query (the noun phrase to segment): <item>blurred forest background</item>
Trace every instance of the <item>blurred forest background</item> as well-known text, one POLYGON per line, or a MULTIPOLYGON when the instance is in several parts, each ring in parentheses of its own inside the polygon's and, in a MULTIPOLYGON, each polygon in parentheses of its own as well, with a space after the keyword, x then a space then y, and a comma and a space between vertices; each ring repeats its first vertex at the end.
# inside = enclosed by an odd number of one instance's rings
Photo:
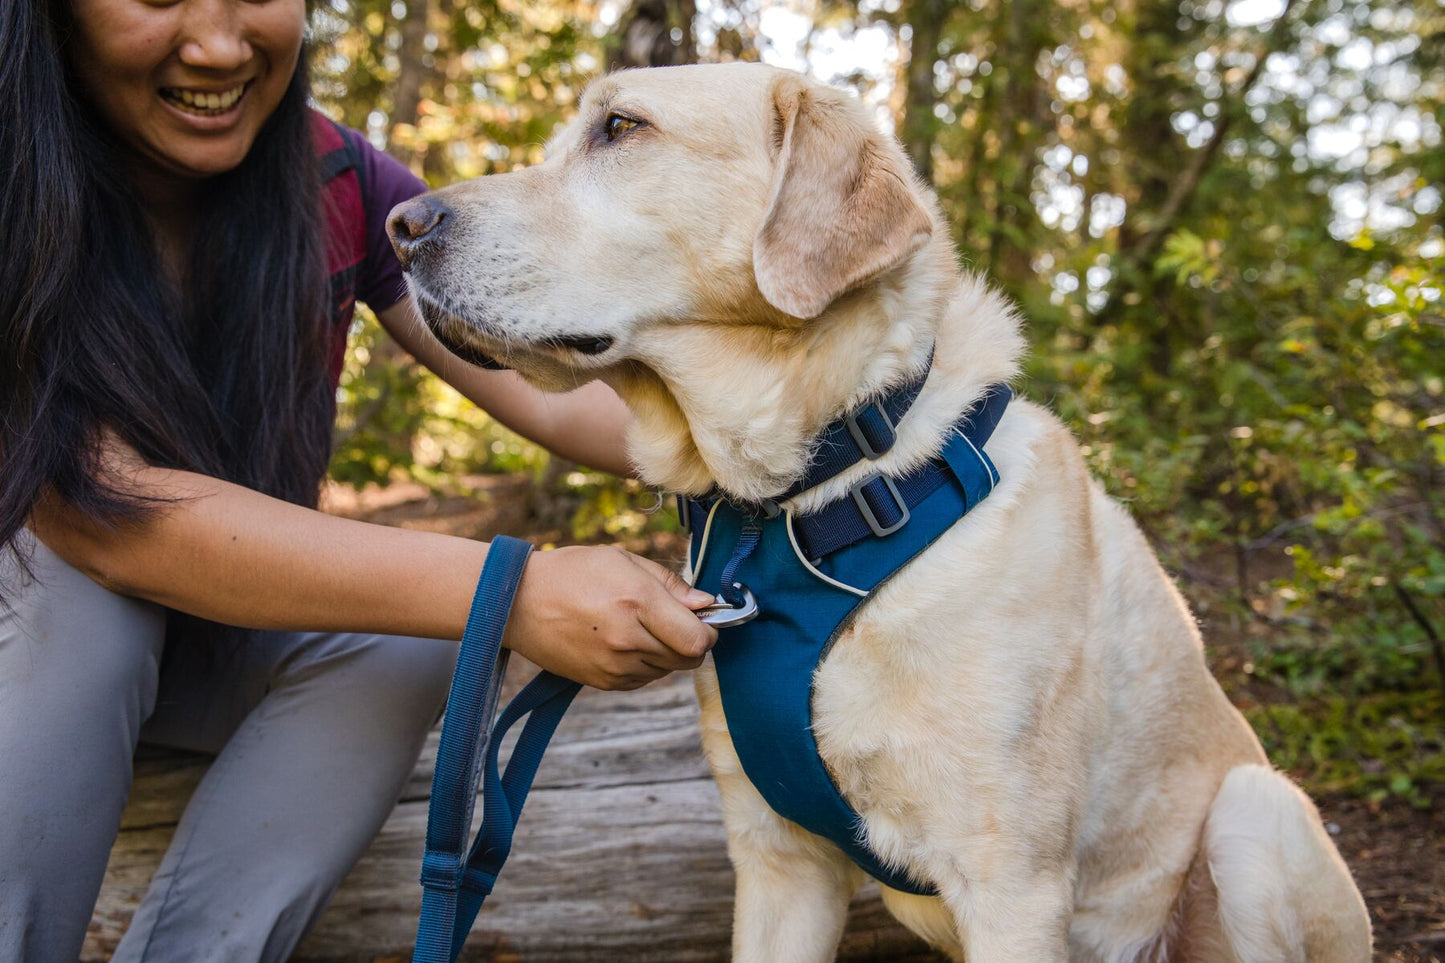
MULTIPOLYGON (((317 95, 325 110, 367 133, 435 185, 532 164, 591 78, 614 66, 763 59, 853 87, 897 131, 952 218, 960 258, 988 274, 1025 307, 1033 350, 1023 392, 1063 414, 1111 493, 1128 502, 1200 614, 1215 669, 1277 761, 1316 792, 1439 813, 1445 798, 1445 326, 1441 302, 1445 7, 1433 0, 789 0, 634 0, 319 0, 314 16, 317 95)), ((509 434, 414 365, 363 318, 354 334, 333 471, 337 480, 356 487, 404 483, 465 496, 485 476, 523 474, 536 483, 526 524, 558 541, 620 540, 644 551, 676 526, 655 493, 561 462, 509 434)))

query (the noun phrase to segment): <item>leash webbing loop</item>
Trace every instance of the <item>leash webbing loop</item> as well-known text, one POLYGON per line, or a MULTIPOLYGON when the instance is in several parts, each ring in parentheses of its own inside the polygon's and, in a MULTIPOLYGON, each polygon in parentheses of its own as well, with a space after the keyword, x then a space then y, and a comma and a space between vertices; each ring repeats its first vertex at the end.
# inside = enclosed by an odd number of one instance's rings
POLYGON ((762 534, 762 528, 756 525, 745 525, 742 529, 735 547, 722 575, 719 593, 723 600, 735 607, 741 607, 744 603, 742 591, 735 579, 739 567, 758 545, 762 534))
POLYGON ((580 684, 542 671, 507 707, 493 732, 487 729, 496 708, 507 652, 501 648, 501 639, 531 546, 520 540, 499 535, 491 543, 468 618, 449 694, 432 786, 421 876, 423 895, 413 963, 452 963, 508 855, 517 820, 547 745, 580 684), (503 735, 523 716, 530 716, 503 774, 498 775, 498 755, 503 735), (470 854, 464 859, 479 774, 483 782, 483 823, 470 854))

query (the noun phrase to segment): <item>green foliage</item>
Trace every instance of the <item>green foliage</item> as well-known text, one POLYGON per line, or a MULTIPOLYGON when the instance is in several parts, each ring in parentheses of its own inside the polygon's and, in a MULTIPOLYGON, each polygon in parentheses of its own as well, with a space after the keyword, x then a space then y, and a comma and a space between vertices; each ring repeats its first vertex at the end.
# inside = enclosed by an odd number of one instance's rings
POLYGON ((324 0, 313 17, 319 42, 313 62, 318 99, 335 117, 387 144, 435 186, 540 161, 542 145, 581 93, 581 87, 598 66, 601 49, 595 6, 586 2, 505 0, 459 3, 442 0, 324 0), (414 84, 419 94, 415 117, 395 118, 401 92, 414 84), (417 49, 406 48, 406 16, 419 16, 425 24, 417 49))
POLYGON ((441 380, 427 373, 396 350, 370 312, 359 307, 339 391, 336 443, 331 466, 332 478, 358 488, 408 478, 441 490, 456 486, 450 479, 467 474, 528 472, 540 478, 548 459, 545 451, 506 430, 441 380))
POLYGON ((1317 792, 1354 791, 1380 801, 1393 794, 1423 808, 1431 804, 1430 790, 1445 785, 1445 749, 1438 717, 1439 703, 1424 692, 1401 694, 1380 693, 1357 699, 1333 695, 1296 704, 1276 704, 1245 709, 1245 714, 1261 738, 1274 764, 1308 781, 1317 792))
POLYGON ((650 532, 680 532, 680 524, 671 498, 646 488, 635 480, 621 480, 602 472, 574 471, 564 481, 579 497, 579 505, 570 522, 570 536, 578 542, 613 541, 641 536, 650 532))

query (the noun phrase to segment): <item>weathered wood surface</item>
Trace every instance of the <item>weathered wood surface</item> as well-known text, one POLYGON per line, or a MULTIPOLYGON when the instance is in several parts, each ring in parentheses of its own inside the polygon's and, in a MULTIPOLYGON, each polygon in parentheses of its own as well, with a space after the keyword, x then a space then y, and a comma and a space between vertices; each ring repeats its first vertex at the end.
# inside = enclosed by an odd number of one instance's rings
MULTIPOLYGON (((728 959, 733 875, 726 856, 718 794, 702 759, 691 679, 679 675, 637 692, 612 694, 585 689, 562 724, 542 766, 497 893, 488 902, 469 941, 466 959, 547 963, 554 961, 711 961, 728 959)), ((294 958, 305 961, 405 960, 409 954, 420 897, 417 879, 437 735, 434 731, 396 810, 294 958)), ((85 963, 106 960, 125 927, 207 762, 202 757, 142 757, 82 959, 85 963)), ((871 885, 855 899, 839 960, 934 961, 924 946, 888 917, 871 885)), ((517 660, 509 676, 512 688, 534 670, 517 660)))

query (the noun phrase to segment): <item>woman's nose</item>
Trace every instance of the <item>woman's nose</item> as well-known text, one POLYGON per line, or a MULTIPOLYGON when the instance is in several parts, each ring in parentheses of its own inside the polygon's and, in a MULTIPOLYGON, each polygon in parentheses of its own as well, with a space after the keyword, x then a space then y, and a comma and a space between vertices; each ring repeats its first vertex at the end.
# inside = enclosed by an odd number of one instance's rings
POLYGON ((249 62, 253 55, 252 47, 244 32, 242 20, 236 9, 237 0, 181 0, 185 5, 185 14, 182 20, 179 59, 188 66, 212 70, 235 70, 249 62))

